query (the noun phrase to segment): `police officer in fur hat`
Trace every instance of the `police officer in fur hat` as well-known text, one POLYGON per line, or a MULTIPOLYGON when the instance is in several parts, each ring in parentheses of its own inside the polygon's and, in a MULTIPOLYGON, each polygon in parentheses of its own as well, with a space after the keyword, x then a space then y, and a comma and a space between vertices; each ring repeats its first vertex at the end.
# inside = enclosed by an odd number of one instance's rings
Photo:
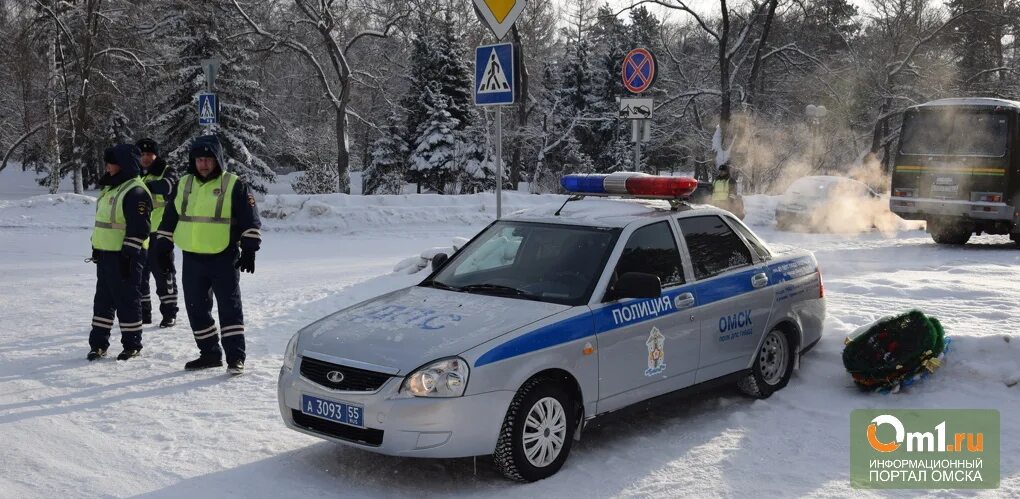
MULTIPOLYGON (((151 138, 145 138, 136 143, 141 153, 141 164, 144 176, 143 181, 153 197, 153 209, 150 217, 151 233, 149 237, 150 248, 154 246, 157 235, 156 232, 162 219, 167 199, 172 197, 177 184, 178 176, 174 169, 169 167, 165 161, 159 154, 159 144, 151 138)), ((157 261, 157 251, 150 251, 149 256, 144 263, 141 283, 142 317, 144 324, 150 324, 152 312, 150 286, 150 273, 155 279, 157 296, 159 300, 159 309, 162 317, 159 326, 165 328, 175 326, 178 309, 178 297, 176 275, 172 251, 168 269, 164 271, 157 261)))
POLYGON ((99 180, 102 190, 97 201, 95 222, 91 240, 93 250, 91 260, 97 264, 97 282, 94 300, 94 313, 89 341, 90 349, 86 359, 93 362, 106 356, 115 316, 119 322, 123 351, 118 355, 117 360, 126 360, 138 356, 142 348, 142 322, 139 286, 148 243, 152 202, 150 194, 139 176, 140 153, 134 145, 120 144, 104 152, 105 174, 99 180))
POLYGON ((254 273, 256 252, 261 243, 260 222, 254 197, 245 183, 234 174, 227 171, 221 144, 215 136, 203 136, 194 140, 190 149, 188 174, 181 178, 172 201, 168 203, 158 233, 160 261, 164 268, 169 267, 174 243, 183 251, 183 268, 182 281, 186 308, 194 338, 200 351, 200 357, 185 364, 186 371, 223 366, 222 357, 225 352, 228 373, 239 374, 243 372, 245 359, 245 329, 239 283, 240 271, 254 273), (215 295, 219 318, 219 328, 211 315, 215 295))

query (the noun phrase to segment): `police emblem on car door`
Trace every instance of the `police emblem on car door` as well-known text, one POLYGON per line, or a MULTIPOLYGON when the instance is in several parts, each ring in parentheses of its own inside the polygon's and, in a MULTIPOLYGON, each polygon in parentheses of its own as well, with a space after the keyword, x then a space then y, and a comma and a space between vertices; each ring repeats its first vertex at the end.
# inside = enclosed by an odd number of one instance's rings
POLYGON ((691 384, 695 376, 699 347, 698 323, 690 319, 688 308, 694 304, 693 295, 686 288, 682 261, 670 223, 665 220, 638 228, 628 237, 613 271, 617 276, 630 272, 640 272, 658 276, 663 291, 661 297, 641 299, 620 299, 613 296, 613 289, 608 290, 601 308, 595 308, 596 329, 598 333, 599 377, 599 411, 610 410, 691 384))

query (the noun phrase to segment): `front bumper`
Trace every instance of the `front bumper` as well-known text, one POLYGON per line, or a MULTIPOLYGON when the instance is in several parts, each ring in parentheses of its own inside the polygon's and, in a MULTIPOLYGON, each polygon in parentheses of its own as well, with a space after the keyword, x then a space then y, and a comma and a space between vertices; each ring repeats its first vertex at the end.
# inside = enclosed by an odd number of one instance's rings
POLYGON ((500 430, 514 391, 498 391, 452 398, 429 398, 407 397, 397 394, 404 377, 392 377, 375 392, 368 393, 335 391, 313 382, 300 375, 298 363, 293 371, 281 368, 278 385, 278 399, 282 418, 288 427, 300 432, 339 443, 386 455, 434 458, 451 458, 493 454, 500 430), (354 404, 363 406, 364 430, 300 413, 302 393, 329 400, 354 404))
POLYGON ((902 218, 910 220, 922 220, 933 216, 969 218, 983 220, 1004 220, 1011 221, 1014 217, 1014 208, 1004 203, 978 202, 959 200, 949 200, 926 198, 898 197, 890 197, 890 209, 902 218))

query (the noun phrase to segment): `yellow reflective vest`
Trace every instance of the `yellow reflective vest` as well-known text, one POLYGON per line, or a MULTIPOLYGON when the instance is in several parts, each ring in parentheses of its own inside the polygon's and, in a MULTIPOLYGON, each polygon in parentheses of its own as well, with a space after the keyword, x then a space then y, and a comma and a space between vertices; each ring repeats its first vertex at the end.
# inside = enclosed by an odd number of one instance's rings
MULTIPOLYGON (((160 194, 152 194, 150 193, 153 199, 153 209, 150 216, 150 221, 151 231, 155 232, 162 220, 166 204, 165 196, 160 194)), ((163 174, 157 175, 146 174, 142 180, 146 183, 163 180, 163 174)))
MULTIPOLYGON (((140 178, 135 177, 115 187, 104 187, 97 201, 95 225, 91 239, 93 248, 106 251, 120 251, 123 245, 126 233, 126 221, 123 206, 123 201, 127 192, 135 187, 140 187, 152 197, 147 188, 140 178)), ((148 248, 148 237, 142 243, 142 248, 148 248)))
POLYGON ((728 199, 730 191, 729 179, 718 179, 713 182, 713 188, 712 201, 724 201, 728 199))
POLYGON ((231 173, 224 172, 217 178, 204 182, 194 175, 185 175, 178 184, 179 194, 175 196, 174 203, 179 218, 174 233, 174 243, 184 251, 202 254, 215 254, 224 251, 229 244, 232 215, 232 192, 238 177, 231 173))

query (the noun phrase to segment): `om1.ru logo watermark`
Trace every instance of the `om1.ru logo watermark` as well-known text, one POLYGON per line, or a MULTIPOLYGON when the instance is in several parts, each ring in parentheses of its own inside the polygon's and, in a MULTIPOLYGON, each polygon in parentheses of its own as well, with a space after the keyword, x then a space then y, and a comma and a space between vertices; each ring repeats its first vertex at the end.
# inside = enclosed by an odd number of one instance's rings
POLYGON ((1000 472, 1000 423, 998 410, 940 409, 888 410, 854 410, 851 414, 851 485, 858 488, 933 489, 988 489, 999 487, 1000 472))

